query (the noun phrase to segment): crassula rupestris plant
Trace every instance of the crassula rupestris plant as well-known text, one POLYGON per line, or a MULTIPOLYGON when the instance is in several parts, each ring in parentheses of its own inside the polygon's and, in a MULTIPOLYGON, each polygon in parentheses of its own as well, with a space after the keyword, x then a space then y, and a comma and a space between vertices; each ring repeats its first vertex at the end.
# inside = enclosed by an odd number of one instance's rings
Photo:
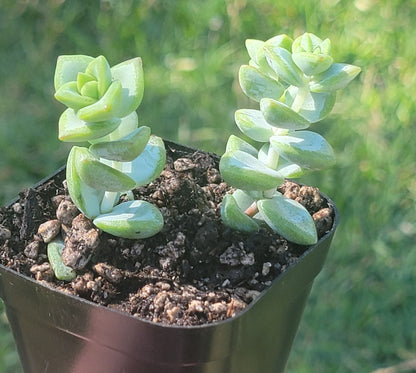
POLYGON ((240 231, 249 232, 258 230, 262 225, 266 225, 287 239, 297 244, 308 245, 317 243, 317 234, 313 218, 302 205, 284 196, 277 191, 278 186, 287 178, 299 177, 310 171, 321 170, 334 164, 335 158, 332 147, 322 136, 309 130, 310 125, 321 120, 329 114, 335 104, 337 91, 343 88, 360 72, 360 68, 351 64, 335 63, 331 55, 331 44, 329 39, 323 40, 311 33, 306 33, 294 40, 286 35, 278 35, 264 42, 259 40, 247 40, 246 45, 250 59, 249 65, 242 65, 239 72, 239 82, 244 93, 250 98, 259 103, 259 109, 240 109, 235 112, 235 122, 242 133, 253 141, 249 142, 232 134, 227 142, 226 151, 220 160, 220 170, 224 180, 236 188, 232 194, 227 194, 223 200, 221 213, 224 221, 227 225, 240 231))
MULTIPOLYGON (((151 135, 150 127, 138 125, 138 117, 136 110, 142 101, 144 86, 142 63, 140 58, 135 58, 110 67, 105 57, 101 56, 95 58, 83 55, 64 55, 58 57, 54 80, 56 99, 68 107, 59 118, 59 140, 66 142, 82 143, 86 146, 73 146, 67 159, 66 176, 68 190, 72 200, 83 214, 92 220, 95 225, 102 230, 113 235, 130 239, 147 238, 159 232, 163 226, 163 217, 159 210, 149 202, 133 199, 131 189, 147 184, 159 176, 166 162, 166 155, 163 139, 151 135), (118 203, 122 194, 126 202, 118 203)), ((57 278, 69 280, 74 276, 74 271, 63 264, 60 254, 64 246, 63 240, 54 240, 48 246, 48 256, 57 278)))

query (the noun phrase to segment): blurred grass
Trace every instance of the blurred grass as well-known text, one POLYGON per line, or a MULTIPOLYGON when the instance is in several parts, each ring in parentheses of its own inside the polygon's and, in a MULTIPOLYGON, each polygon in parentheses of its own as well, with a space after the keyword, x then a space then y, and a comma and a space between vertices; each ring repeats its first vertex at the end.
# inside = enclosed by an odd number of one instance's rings
MULTIPOLYGON (((222 154, 228 135, 238 132, 232 120, 234 110, 249 104, 239 89, 236 77, 239 66, 249 60, 243 47, 245 38, 266 39, 279 33, 297 36, 307 30, 320 36, 332 38, 335 60, 360 65, 363 70, 358 79, 339 95, 339 101, 330 117, 315 128, 326 136, 338 154, 337 167, 302 180, 318 186, 335 200, 342 217, 326 266, 316 281, 286 371, 295 373, 370 372, 380 367, 396 365, 416 357, 415 311, 416 307, 416 177, 415 135, 416 131, 416 103, 412 95, 416 81, 416 27, 416 4, 411 0, 329 0, 277 2, 273 0, 177 0, 105 0, 91 2, 56 0, 1 0, 0 5, 0 203, 5 203, 22 189, 47 175, 64 163, 68 148, 57 140, 57 120, 63 107, 53 100, 53 72, 58 54, 105 54, 112 64, 137 55, 143 57, 146 81, 145 97, 139 111, 142 124, 151 124, 154 134, 222 154)), ((3 313, 0 318, 0 372, 18 372, 17 358, 3 313)))

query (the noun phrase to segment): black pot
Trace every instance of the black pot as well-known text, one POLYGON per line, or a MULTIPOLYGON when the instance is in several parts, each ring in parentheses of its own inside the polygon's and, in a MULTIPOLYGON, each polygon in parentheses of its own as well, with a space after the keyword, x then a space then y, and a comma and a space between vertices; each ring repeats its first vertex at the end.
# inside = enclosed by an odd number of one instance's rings
POLYGON ((273 284, 242 312, 235 317, 222 322, 200 326, 186 327, 167 326, 148 322, 56 290, 0 265, 0 295, 3 300, 25 373, 265 373, 276 373, 284 370, 301 317, 314 280, 324 264, 331 241, 338 223, 338 214, 332 201, 323 196, 336 212, 332 229, 314 245, 308 248, 299 260, 274 280, 273 284))

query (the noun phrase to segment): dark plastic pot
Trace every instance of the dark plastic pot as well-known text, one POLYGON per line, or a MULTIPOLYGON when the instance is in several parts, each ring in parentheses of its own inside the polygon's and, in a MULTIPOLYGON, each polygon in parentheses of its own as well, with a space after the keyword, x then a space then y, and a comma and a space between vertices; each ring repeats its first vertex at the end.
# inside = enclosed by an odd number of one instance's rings
POLYGON ((269 288, 238 316, 223 322, 195 327, 176 327, 154 324, 58 291, 8 269, 0 265, 0 295, 4 302, 7 314, 15 339, 25 373, 265 373, 278 373, 284 370, 301 317, 314 280, 324 264, 331 241, 338 223, 338 214, 332 202, 324 196, 335 209, 335 219, 333 227, 316 245, 310 247, 297 262, 277 278, 269 288))

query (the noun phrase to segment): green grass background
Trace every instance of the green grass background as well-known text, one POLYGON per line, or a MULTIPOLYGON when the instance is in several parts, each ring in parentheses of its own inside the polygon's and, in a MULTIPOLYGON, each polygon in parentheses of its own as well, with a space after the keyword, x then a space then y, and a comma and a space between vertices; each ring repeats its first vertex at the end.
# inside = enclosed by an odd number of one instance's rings
MULTIPOLYGON (((236 77, 240 65, 249 61, 243 44, 246 38, 266 39, 280 33, 297 36, 306 31, 332 39, 334 60, 360 65, 362 69, 360 76, 341 93, 333 113, 315 128, 332 144, 338 155, 338 166, 301 180, 316 185, 334 199, 341 213, 342 219, 324 270, 317 278, 300 327, 286 371, 293 373, 371 372, 381 367, 394 366, 416 358, 416 176, 416 102, 413 97, 416 83, 416 3, 412 0, 290 0, 97 0, 93 1, 61 0, 0 0, 0 203, 4 204, 21 190, 49 174, 64 162, 69 148, 57 140, 57 121, 63 106, 53 100, 53 73, 57 56, 61 54, 104 54, 112 65, 137 55, 143 58, 146 83, 145 96, 139 111, 140 120, 160 136, 221 154, 228 136, 238 132, 233 120, 234 110, 250 105, 239 89, 236 77)), ((0 304, 0 373, 16 373, 20 371, 18 359, 3 309, 0 304)))

